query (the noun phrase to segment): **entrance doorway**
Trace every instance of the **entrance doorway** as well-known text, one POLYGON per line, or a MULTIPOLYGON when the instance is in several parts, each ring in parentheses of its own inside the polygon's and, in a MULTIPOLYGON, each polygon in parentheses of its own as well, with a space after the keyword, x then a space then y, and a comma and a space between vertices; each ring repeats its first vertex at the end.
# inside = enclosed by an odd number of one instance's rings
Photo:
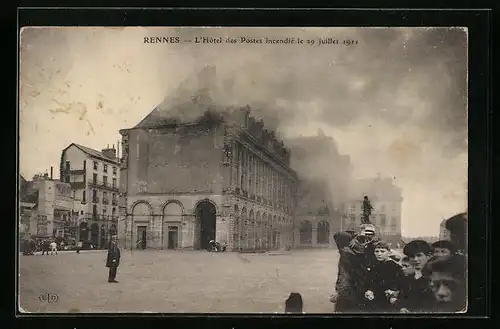
POLYGON ((137 229, 137 248, 140 249, 146 249, 147 243, 147 226, 138 226, 137 229))
POLYGON ((168 249, 177 249, 178 247, 178 227, 176 226, 169 226, 168 229, 168 249))
POLYGON ((197 244, 198 249, 209 249, 209 240, 215 240, 216 232, 216 208, 210 201, 206 200, 199 203, 197 206, 195 211, 196 219, 199 228, 199 232, 197 244))

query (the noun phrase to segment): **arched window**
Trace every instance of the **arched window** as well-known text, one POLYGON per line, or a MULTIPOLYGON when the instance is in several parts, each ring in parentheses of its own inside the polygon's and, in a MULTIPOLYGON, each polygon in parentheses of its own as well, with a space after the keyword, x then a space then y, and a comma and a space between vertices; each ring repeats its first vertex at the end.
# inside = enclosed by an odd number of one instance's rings
POLYGON ((301 222, 300 229, 300 243, 303 244, 311 244, 312 242, 312 225, 310 221, 306 220, 305 220, 301 222))
POLYGON ((133 220, 136 221, 149 221, 150 219, 150 214, 151 216, 149 205, 143 202, 141 202, 136 204, 133 208, 132 212, 133 220))
POLYGON ((163 212, 164 221, 169 222, 181 222, 182 218, 182 208, 178 203, 174 202, 170 202, 164 207, 163 212))
POLYGON ((329 236, 330 230, 329 223, 326 221, 322 221, 318 223, 317 228, 317 243, 320 244, 328 244, 329 242, 329 236))

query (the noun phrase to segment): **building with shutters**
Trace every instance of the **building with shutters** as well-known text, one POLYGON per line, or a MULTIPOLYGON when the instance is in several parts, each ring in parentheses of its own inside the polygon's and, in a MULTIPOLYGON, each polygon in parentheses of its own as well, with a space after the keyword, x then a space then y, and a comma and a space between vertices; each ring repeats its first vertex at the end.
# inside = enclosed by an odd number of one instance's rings
POLYGON ((250 251, 278 249, 293 246, 293 222, 294 196, 297 180, 296 174, 290 167, 290 152, 273 132, 264 127, 264 122, 251 116, 249 108, 203 110, 195 101, 186 105, 205 114, 195 119, 181 120, 171 115, 172 111, 165 111, 158 107, 133 128, 121 130, 122 139, 121 180, 126 202, 124 207, 125 225, 122 235, 127 248, 184 249, 203 249, 211 239, 228 245, 228 251, 250 251))
POLYGON ((89 241, 97 248, 106 248, 111 234, 117 234, 118 228, 120 189, 120 165, 117 155, 117 150, 114 146, 98 151, 73 142, 61 152, 60 180, 70 186, 73 198, 78 201, 78 207, 75 206, 75 210, 78 214, 78 228, 76 236, 77 241, 89 241))

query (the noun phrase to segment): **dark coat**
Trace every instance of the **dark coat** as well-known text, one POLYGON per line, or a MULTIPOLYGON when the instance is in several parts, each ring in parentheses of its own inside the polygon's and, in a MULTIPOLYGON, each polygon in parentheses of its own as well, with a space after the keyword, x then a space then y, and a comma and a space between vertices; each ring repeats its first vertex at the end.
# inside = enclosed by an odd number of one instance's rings
POLYGON ((338 274, 336 284, 336 290, 338 294, 337 300, 335 308, 337 312, 357 312, 364 300, 364 282, 368 268, 371 266, 373 255, 369 253, 361 254, 355 253, 349 246, 349 242, 354 237, 345 232, 339 232, 334 235, 334 239, 339 249, 340 256, 338 266, 338 274))
POLYGON ((120 263, 120 250, 116 244, 112 243, 111 242, 108 252, 107 256, 106 267, 111 267, 113 266, 118 267, 120 263))
POLYGON ((366 310, 375 312, 388 311, 395 311, 395 307, 389 302, 389 298, 385 295, 385 291, 388 290, 399 291, 402 274, 401 268, 398 264, 391 260, 383 262, 378 261, 372 264, 372 266, 367 272, 363 282, 364 286, 364 292, 369 290, 373 292, 375 297, 374 300, 369 300, 365 298, 363 305, 366 310))
POLYGON ((423 277, 416 279, 412 276, 402 278, 400 297, 397 305, 398 309, 405 308, 412 312, 432 312, 435 306, 435 304, 432 292, 429 287, 429 283, 427 279, 423 277))

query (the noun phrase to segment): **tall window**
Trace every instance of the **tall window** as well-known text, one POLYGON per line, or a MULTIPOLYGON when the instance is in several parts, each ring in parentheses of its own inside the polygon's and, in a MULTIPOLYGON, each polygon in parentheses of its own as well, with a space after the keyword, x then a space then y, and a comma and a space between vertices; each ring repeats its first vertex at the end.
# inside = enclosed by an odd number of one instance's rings
POLYGON ((98 163, 99 162, 95 161, 93 163, 93 168, 94 170, 98 170, 98 163))
POLYGON ((112 181, 112 187, 115 188, 116 188, 117 179, 115 178, 113 178, 112 181))
POLYGON ((93 174, 93 184, 97 184, 97 174, 93 174))
POLYGON ((353 213, 356 211, 356 204, 355 206, 354 204, 350 206, 350 212, 353 213))
POLYGON ((103 203, 106 204, 107 204, 108 201, 107 196, 107 192, 103 192, 103 203))
POLYGON ((93 202, 96 203, 98 202, 97 195, 97 190, 94 189, 93 192, 93 202))
POLYGON ((380 214, 380 225, 382 226, 386 226, 386 215, 384 214, 380 214))
POLYGON ((114 218, 116 215, 116 209, 114 206, 112 209, 112 217, 114 218))
POLYGON ((113 193, 112 196, 112 200, 115 201, 116 201, 116 193, 113 193))
POLYGON ((103 170, 106 174, 107 172, 108 167, 107 164, 104 164, 103 166, 103 170))
POLYGON ((112 171, 113 169, 113 175, 116 175, 117 173, 117 167, 113 167, 112 171))
POLYGON ((108 184, 107 180, 107 176, 103 176, 103 185, 107 186, 107 182, 108 184))
POLYGON ((106 207, 103 207, 102 212, 103 219, 105 220, 107 215, 107 211, 106 207))
POLYGON ((70 161, 66 161, 65 163, 66 167, 66 170, 69 171, 70 171, 70 161))
POLYGON ((92 214, 93 212, 93 217, 96 217, 97 215, 97 206, 95 205, 93 205, 93 210, 92 214))
POLYGON ((86 192, 84 189, 82 192, 82 201, 85 202, 86 202, 86 192))

